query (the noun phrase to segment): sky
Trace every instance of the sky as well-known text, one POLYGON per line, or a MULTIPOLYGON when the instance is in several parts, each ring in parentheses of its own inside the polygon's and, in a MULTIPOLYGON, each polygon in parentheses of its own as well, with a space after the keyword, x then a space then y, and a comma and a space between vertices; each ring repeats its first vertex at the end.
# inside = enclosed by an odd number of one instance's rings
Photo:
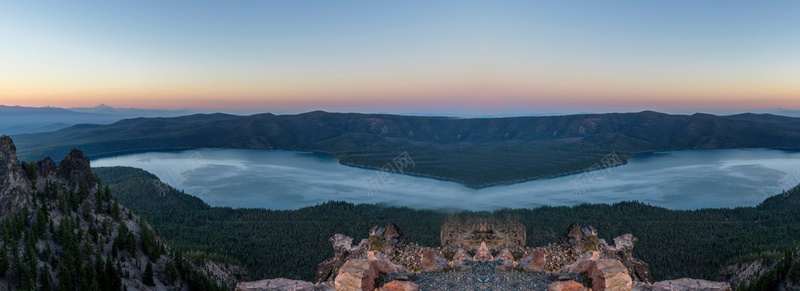
POLYGON ((103 103, 114 107, 221 110, 290 111, 326 110, 330 111, 519 114, 552 112, 665 111, 743 111, 773 109, 800 109, 800 1, 470 1, 0 1, 0 105, 87 107, 103 103))

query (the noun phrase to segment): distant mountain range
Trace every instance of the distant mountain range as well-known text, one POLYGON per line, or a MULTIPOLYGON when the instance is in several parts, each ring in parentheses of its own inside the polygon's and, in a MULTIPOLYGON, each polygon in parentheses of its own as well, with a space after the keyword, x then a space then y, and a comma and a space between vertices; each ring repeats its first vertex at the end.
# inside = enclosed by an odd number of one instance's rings
POLYGON ((54 131, 74 125, 87 123, 92 124, 109 124, 124 119, 139 117, 173 117, 195 113, 189 109, 179 110, 158 110, 127 108, 115 108, 102 104, 95 107, 78 108, 38 107, 6 106, 0 104, 0 134, 16 134, 46 132, 54 131))
POLYGON ((199 148, 231 148, 282 149, 325 152, 334 154, 343 164, 387 170, 456 181, 472 187, 481 187, 573 173, 606 165, 603 159, 614 153, 621 164, 637 152, 690 149, 749 148, 800 149, 800 118, 761 114, 744 114, 729 116, 719 116, 707 114, 672 115, 649 111, 634 113, 587 114, 562 116, 464 119, 460 118, 408 116, 377 114, 333 113, 316 111, 297 115, 260 114, 249 116, 239 116, 223 114, 200 114, 170 118, 139 118, 123 120, 109 125, 78 125, 49 133, 15 135, 22 159, 39 159, 45 156, 62 157, 73 147, 82 148, 90 157, 136 151, 199 148), (400 170, 393 159, 405 153, 415 162, 400 170))

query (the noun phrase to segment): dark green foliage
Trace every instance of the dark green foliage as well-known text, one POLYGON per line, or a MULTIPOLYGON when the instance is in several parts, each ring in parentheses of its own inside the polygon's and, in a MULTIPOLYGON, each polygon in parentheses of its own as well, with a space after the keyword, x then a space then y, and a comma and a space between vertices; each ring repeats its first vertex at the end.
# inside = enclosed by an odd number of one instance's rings
MULTIPOLYGON (((249 269, 253 279, 282 277, 311 280, 318 263, 332 256, 332 248, 327 240, 335 233, 343 233, 358 240, 365 238, 371 226, 397 223, 410 240, 424 245, 435 246, 439 244, 439 230, 447 214, 441 212, 371 205, 356 205, 340 202, 330 202, 318 206, 289 211, 209 207, 199 199, 170 188, 162 191, 155 187, 164 187, 155 176, 138 169, 116 167, 94 169, 100 178, 110 183, 113 192, 122 203, 148 217, 158 231, 175 246, 181 249, 217 253, 236 259, 249 269)), ((688 211, 675 211, 634 202, 625 202, 612 205, 582 205, 571 207, 544 207, 528 210, 498 210, 495 215, 511 215, 521 218, 528 230, 528 246, 539 246, 556 241, 572 222, 597 227, 601 238, 611 242, 614 237, 627 233, 633 233, 639 241, 634 250, 636 256, 651 264, 653 276, 658 280, 691 277, 715 279, 718 269, 736 256, 796 246, 800 227, 800 208, 774 209, 768 206, 727 209, 707 209, 688 211)), ((796 189, 787 197, 796 196, 796 189)))
POLYGON ((148 286, 153 286, 155 285, 153 275, 154 277, 153 271, 153 267, 151 262, 147 262, 146 268, 143 277, 143 283, 148 286))
POLYGON ((793 282, 799 279, 800 271, 800 258, 795 258, 793 250, 787 250, 778 260, 774 267, 765 272, 759 277, 752 281, 750 285, 741 287, 737 290, 744 291, 766 291, 779 290, 779 285, 787 280, 789 280, 793 282))
POLYGON ((49 291, 53 289, 52 286, 52 280, 49 267, 45 266, 40 272, 40 276, 39 280, 40 286, 39 290, 45 291, 49 291))
POLYGON ((0 249, 0 278, 4 277, 10 265, 9 260, 7 248, 7 244, 4 244, 0 249))
POLYGON ((37 159, 46 156, 63 156, 73 147, 80 147, 88 156, 158 149, 217 148, 273 148, 331 153, 343 163, 365 167, 380 168, 402 153, 406 151, 415 162, 414 166, 403 167, 402 172, 457 181, 473 187, 479 187, 583 171, 597 165, 606 154, 617 152, 623 162, 633 153, 647 151, 702 148, 798 148, 800 144, 800 119, 757 116, 720 117, 706 114, 684 115, 670 115, 653 112, 572 115, 562 116, 464 119, 460 118, 310 112, 305 114, 276 116, 271 114, 236 116, 218 114, 185 116, 172 118, 145 118, 125 120, 109 125, 80 125, 49 133, 15 136, 21 159, 37 159))
POLYGON ((169 281, 172 282, 179 278, 180 274, 178 270, 173 261, 168 261, 165 266, 165 272, 169 281))
MULTIPOLYGON (((131 271, 127 264, 137 260, 140 252, 149 255, 151 260, 158 261, 160 257, 171 256, 162 241, 143 219, 136 219, 142 231, 143 247, 137 245, 136 237, 139 233, 128 228, 120 215, 124 211, 111 195, 109 187, 102 188, 93 195, 86 185, 80 184, 75 192, 49 180, 40 192, 32 193, 31 203, 14 214, 0 213, 0 283, 12 290, 102 290, 119 291, 123 289, 123 276, 131 271), (109 205, 116 205, 116 211, 109 205), (116 212, 118 218, 111 217, 116 212), (55 224, 53 218, 59 219, 55 224)), ((218 286, 216 282, 208 278, 193 265, 187 265, 187 272, 190 276, 173 278, 181 282, 172 281, 178 285, 196 285, 206 289, 199 290, 224 290, 226 286, 218 286)), ((148 261, 150 279, 153 279, 155 266, 148 261)), ((145 272, 143 265, 138 271, 145 272)))
POLYGON ((21 165, 25 173, 29 180, 35 180, 38 178, 38 174, 37 170, 36 163, 32 161, 30 161, 26 163, 22 163, 21 165))

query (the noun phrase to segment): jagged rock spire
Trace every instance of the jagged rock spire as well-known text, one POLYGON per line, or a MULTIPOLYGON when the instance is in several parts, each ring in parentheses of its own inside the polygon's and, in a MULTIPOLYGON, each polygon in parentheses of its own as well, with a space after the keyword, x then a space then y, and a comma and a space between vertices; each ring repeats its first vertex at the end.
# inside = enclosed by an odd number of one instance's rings
POLYGON ((66 183, 71 184, 72 187, 78 187, 80 183, 83 183, 85 187, 91 188, 95 186, 96 182, 91 172, 91 168, 89 160, 81 151, 73 148, 63 160, 59 162, 57 172, 57 177, 66 183))
POLYGON ((16 148, 11 138, 4 135, 0 137, 0 218, 9 215, 17 213, 19 210, 30 202, 30 195, 27 194, 31 190, 31 185, 16 156, 16 148))

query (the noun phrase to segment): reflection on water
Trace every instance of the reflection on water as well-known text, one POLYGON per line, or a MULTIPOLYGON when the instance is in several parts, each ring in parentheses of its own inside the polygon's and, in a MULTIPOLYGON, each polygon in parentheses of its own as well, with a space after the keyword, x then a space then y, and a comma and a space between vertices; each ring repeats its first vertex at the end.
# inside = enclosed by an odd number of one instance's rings
POLYGON ((294 209, 334 200, 362 203, 383 203, 415 208, 489 210, 503 208, 529 208, 544 205, 574 205, 582 203, 610 203, 633 200, 674 209, 695 209, 709 207, 754 206, 767 197, 781 192, 780 181, 793 181, 793 172, 800 168, 800 153, 761 149, 751 150, 692 150, 643 154, 631 159, 627 165, 606 169, 607 176, 580 192, 574 186, 575 175, 476 189, 470 188, 458 183, 414 176, 398 175, 389 183, 382 184, 374 193, 368 193, 364 186, 364 180, 374 175, 376 171, 340 165, 335 158, 322 154, 276 150, 200 149, 182 151, 138 153, 92 160, 92 166, 130 166, 144 169, 158 176, 165 182, 200 198, 213 206, 222 206, 279 209, 294 209))

